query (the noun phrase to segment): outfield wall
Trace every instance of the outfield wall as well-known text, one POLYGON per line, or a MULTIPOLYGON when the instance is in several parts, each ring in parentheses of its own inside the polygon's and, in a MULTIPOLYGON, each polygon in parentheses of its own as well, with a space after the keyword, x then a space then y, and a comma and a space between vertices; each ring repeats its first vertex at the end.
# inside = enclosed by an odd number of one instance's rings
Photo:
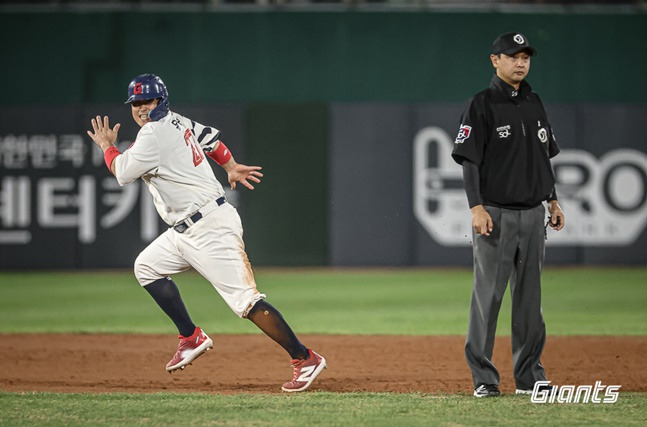
MULTIPOLYGON (((229 199, 242 213, 249 256, 256 265, 471 265, 469 218, 459 170, 448 156, 465 99, 488 84, 491 73, 487 52, 496 33, 521 27, 539 51, 528 79, 544 100, 563 151, 555 160, 559 194, 567 215, 567 228, 561 233, 548 233, 547 262, 554 264, 645 264, 647 260, 647 160, 642 122, 647 112, 647 82, 639 77, 647 67, 647 56, 642 45, 647 35, 645 14, 325 13, 272 13, 1 13, 0 28, 7 54, 0 71, 0 268, 55 268, 130 267, 137 253, 164 229, 141 183, 118 188, 85 132, 93 115, 105 114, 122 123, 122 147, 128 147, 137 130, 123 101, 127 82, 137 73, 153 71, 161 75, 170 88, 172 109, 223 130, 223 138, 241 162, 263 165, 266 178, 255 192, 228 192, 229 199)), ((215 167, 222 183, 225 176, 215 167)))
MULTIPOLYGON (((461 169, 450 156, 463 104, 434 103, 416 104, 363 104, 334 104, 332 110, 332 157, 339 160, 331 162, 331 264, 339 265, 471 265, 471 218, 463 186, 461 169), (365 165, 361 173, 356 173, 359 164, 365 165)), ((642 264, 647 258, 647 155, 645 151, 645 138, 641 136, 642 122, 647 115, 647 105, 599 104, 548 104, 547 110, 562 150, 552 162, 555 171, 560 202, 566 214, 566 228, 558 233, 548 229, 547 263, 558 264, 642 264)))
POLYGON ((0 32, 3 42, 3 62, 0 72, 2 103, 63 105, 122 101, 127 83, 136 74, 155 71, 164 78, 176 103, 204 103, 237 101, 314 102, 396 101, 400 102, 463 101, 481 88, 491 71, 488 57, 493 39, 503 31, 522 31, 539 51, 532 72, 532 80, 546 102, 644 102, 647 82, 639 77, 647 67, 643 41, 647 38, 646 13, 611 13, 537 13, 367 12, 246 12, 217 13, 201 12, 134 12, 0 13, 0 32))

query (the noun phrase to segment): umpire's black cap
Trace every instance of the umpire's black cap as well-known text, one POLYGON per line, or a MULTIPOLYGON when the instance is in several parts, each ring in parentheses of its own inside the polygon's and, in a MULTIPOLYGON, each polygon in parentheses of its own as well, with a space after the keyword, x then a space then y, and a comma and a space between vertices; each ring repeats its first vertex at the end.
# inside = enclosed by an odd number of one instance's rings
POLYGON ((511 56, 521 51, 525 50, 532 56, 536 55, 536 50, 532 47, 531 47, 527 37, 520 33, 514 32, 509 32, 501 35, 497 37, 493 44, 492 51, 493 54, 497 55, 502 53, 506 55, 511 56))

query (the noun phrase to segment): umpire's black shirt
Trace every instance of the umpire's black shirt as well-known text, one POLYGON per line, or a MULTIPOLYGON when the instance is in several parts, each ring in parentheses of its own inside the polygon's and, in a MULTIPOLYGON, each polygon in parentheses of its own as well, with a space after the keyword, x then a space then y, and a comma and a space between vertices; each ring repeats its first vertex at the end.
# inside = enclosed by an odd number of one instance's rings
POLYGON ((526 81, 522 81, 518 91, 495 75, 492 80, 489 88, 477 94, 469 100, 461 119, 461 124, 452 154, 455 161, 461 164, 465 158, 478 166, 480 178, 480 190, 484 205, 513 209, 529 209, 537 206, 550 197, 555 181, 549 159, 558 154, 559 150, 542 103, 526 81))

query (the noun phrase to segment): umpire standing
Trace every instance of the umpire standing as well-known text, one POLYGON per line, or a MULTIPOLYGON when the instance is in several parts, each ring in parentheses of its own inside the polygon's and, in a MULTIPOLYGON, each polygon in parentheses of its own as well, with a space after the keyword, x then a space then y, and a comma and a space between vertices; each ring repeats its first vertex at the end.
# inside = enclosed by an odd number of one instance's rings
POLYGON ((498 314, 508 281, 510 285, 512 304, 512 323, 511 334, 514 372, 517 394, 531 393, 536 381, 547 380, 540 359, 546 339, 544 320, 542 316, 540 279, 545 250, 545 200, 551 217, 549 223, 556 231, 564 227, 564 215, 558 203, 554 186, 555 182, 550 161, 559 151, 542 102, 525 80, 530 68, 530 60, 536 53, 524 35, 514 32, 500 35, 494 42, 490 57, 495 73, 488 89, 480 92, 470 99, 464 112, 452 156, 462 167, 468 201, 472 214, 474 269, 474 280, 465 352, 474 383, 474 397, 498 397, 500 376, 491 359, 494 345, 498 314))

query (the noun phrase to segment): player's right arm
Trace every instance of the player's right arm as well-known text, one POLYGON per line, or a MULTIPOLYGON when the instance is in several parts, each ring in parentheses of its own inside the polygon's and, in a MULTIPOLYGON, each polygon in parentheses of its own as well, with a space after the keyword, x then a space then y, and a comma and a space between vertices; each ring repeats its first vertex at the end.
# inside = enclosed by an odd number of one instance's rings
POLYGON ((141 128, 134 143, 126 150, 115 158, 112 163, 111 167, 118 182, 122 186, 135 180, 148 173, 154 172, 158 167, 160 163, 160 156, 159 145, 150 123, 141 128))
POLYGON ((109 118, 106 116, 102 119, 98 116, 90 121, 94 132, 86 131, 92 140, 101 148, 104 154, 104 158, 109 169, 117 179, 121 186, 131 182, 157 167, 159 163, 159 152, 157 148, 157 143, 150 127, 144 126, 138 135, 138 144, 133 143, 130 148, 121 154, 115 145, 120 124, 116 124, 112 130, 109 125, 109 118))
POLYGON ((118 122, 112 130, 109 125, 109 119, 106 115, 102 120, 100 116, 96 116, 96 118, 91 119, 91 124, 94 132, 87 131, 88 134, 97 146, 101 148, 104 154, 104 158, 106 158, 106 162, 111 172, 115 175, 114 168, 114 162, 112 161, 108 162, 108 158, 114 161, 115 150, 118 154, 118 151, 114 144, 117 138, 119 127, 120 129, 120 124, 118 122))

